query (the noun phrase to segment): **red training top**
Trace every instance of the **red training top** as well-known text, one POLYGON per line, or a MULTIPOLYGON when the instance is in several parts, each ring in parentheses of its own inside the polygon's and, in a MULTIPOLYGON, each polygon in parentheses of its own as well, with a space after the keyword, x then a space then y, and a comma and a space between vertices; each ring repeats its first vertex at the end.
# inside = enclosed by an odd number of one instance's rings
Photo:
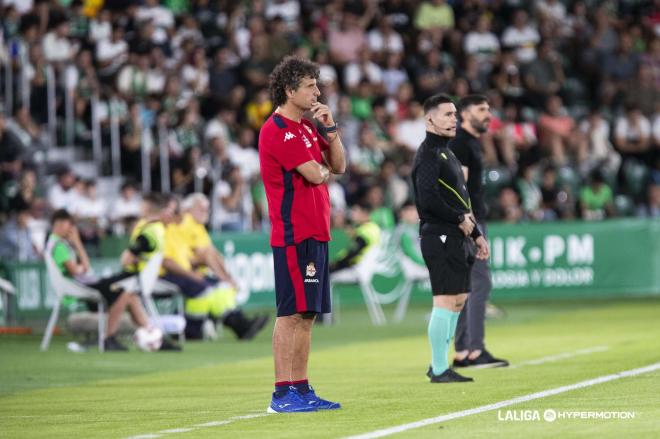
POLYGON ((261 173, 268 202, 269 217, 271 222, 271 246, 280 247, 297 244, 309 238, 324 242, 330 241, 330 204, 328 190, 326 184, 316 185, 307 181, 295 168, 300 165, 311 160, 323 163, 322 151, 327 151, 329 146, 326 140, 320 136, 312 123, 304 119, 299 123, 274 112, 262 126, 259 137, 259 152, 261 173))

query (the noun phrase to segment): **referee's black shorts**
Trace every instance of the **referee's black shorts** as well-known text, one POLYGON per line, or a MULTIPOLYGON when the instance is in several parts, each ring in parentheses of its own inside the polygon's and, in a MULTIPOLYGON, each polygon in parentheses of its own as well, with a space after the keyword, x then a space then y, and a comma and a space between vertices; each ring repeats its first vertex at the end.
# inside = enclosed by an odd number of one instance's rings
POLYGON ((421 236, 421 249, 424 260, 429 270, 432 291, 433 295, 454 295, 470 292, 471 269, 475 259, 476 250, 473 241, 468 237, 457 235, 443 235, 429 234, 421 236))

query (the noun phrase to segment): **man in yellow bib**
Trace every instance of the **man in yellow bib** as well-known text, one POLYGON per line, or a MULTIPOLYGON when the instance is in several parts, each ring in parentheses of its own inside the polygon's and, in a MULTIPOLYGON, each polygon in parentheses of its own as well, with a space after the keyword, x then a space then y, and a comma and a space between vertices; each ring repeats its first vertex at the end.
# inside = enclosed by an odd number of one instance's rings
POLYGON ((167 224, 165 232, 164 265, 166 272, 162 278, 177 285, 186 297, 185 309, 186 313, 186 337, 190 339, 199 339, 203 337, 203 325, 208 318, 215 324, 219 322, 231 329, 240 340, 250 340, 264 327, 268 320, 268 316, 259 316, 249 319, 237 305, 236 298, 237 291, 236 283, 226 269, 222 257, 213 246, 204 224, 208 219, 208 201, 203 194, 193 194, 184 201, 187 212, 182 216, 178 199, 172 198, 170 206, 175 212, 172 221, 167 224))
POLYGON ((348 247, 340 251, 337 259, 331 263, 329 269, 330 273, 337 273, 345 269, 353 267, 359 263, 367 252, 379 244, 381 239, 381 230, 378 224, 372 221, 370 216, 371 212, 367 205, 358 203, 352 206, 350 212, 350 219, 354 227, 352 234, 353 239, 348 247))

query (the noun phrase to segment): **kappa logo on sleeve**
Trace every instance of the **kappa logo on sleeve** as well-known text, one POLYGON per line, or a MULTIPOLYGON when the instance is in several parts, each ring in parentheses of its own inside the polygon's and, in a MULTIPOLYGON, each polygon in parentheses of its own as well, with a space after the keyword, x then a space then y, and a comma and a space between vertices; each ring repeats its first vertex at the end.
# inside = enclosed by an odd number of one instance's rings
POLYGON ((284 138, 284 142, 285 142, 292 139, 296 137, 294 134, 288 131, 285 134, 284 138))

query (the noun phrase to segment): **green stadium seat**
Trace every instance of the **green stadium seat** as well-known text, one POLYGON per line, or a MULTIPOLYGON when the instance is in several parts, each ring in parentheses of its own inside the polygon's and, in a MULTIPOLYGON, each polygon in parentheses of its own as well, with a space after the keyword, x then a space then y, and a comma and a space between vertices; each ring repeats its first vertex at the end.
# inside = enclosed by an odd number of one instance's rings
POLYGON ((606 183, 614 192, 618 191, 618 183, 617 172, 612 170, 605 167, 601 167, 601 171, 604 179, 606 183))
POLYGON ((557 174, 557 178, 558 182, 561 187, 568 187, 574 195, 578 194, 582 183, 581 178, 574 168, 567 166, 563 166, 558 169, 557 174))
POLYGON ((495 198, 502 188, 512 183, 513 179, 513 175, 509 169, 505 167, 484 168, 482 178, 485 194, 487 199, 491 199, 495 198))
POLYGON ((626 190, 631 196, 636 197, 642 195, 646 187, 646 183, 649 176, 649 171, 648 167, 641 163, 634 160, 629 160, 624 163, 623 172, 626 190))
POLYGON ((614 200, 614 204, 617 215, 622 216, 634 216, 634 205, 633 201, 630 197, 626 195, 621 194, 615 196, 614 200))

